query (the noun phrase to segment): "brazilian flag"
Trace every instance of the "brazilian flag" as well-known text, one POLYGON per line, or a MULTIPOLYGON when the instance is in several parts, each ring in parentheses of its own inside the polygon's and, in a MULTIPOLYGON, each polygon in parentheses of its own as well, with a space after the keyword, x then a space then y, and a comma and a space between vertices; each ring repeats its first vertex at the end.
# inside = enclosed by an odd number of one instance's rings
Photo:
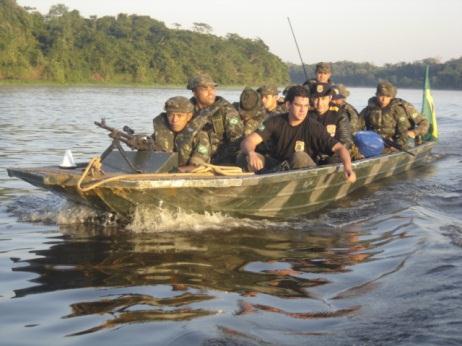
POLYGON ((430 125, 428 133, 424 136, 424 140, 438 140, 438 127, 436 118, 436 114, 434 106, 433 98, 430 91, 429 70, 429 66, 426 66, 425 78, 423 94, 422 109, 421 113, 425 116, 428 121, 430 125))

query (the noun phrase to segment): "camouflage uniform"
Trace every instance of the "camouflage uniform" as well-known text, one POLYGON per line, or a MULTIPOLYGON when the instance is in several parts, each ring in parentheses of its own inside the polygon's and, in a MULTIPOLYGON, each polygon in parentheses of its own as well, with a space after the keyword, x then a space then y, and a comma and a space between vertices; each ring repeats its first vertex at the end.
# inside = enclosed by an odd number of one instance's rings
POLYGON ((182 146, 178 139, 185 130, 179 133, 175 133, 170 129, 166 112, 160 114, 153 120, 154 130, 153 136, 155 150, 167 152, 178 152, 179 166, 184 166, 188 164, 200 165, 204 163, 209 163, 211 150, 209 138, 207 133, 203 131, 199 131, 192 140, 192 144, 188 146, 182 146))
POLYGON ((389 81, 380 81, 377 86, 376 96, 380 95, 387 96, 392 98, 389 104, 385 108, 380 108, 377 101, 377 97, 373 97, 368 101, 368 105, 360 114, 361 128, 365 128, 369 130, 374 130, 385 138, 391 140, 395 143, 401 146, 407 146, 409 137, 406 132, 413 130, 417 136, 425 135, 428 131, 429 125, 427 120, 417 112, 415 108, 409 103, 399 98, 396 98, 396 88, 389 81))
POLYGON ((357 132, 360 128, 358 111, 350 104, 346 102, 346 98, 351 94, 346 87, 342 84, 337 84, 333 87, 333 91, 332 100, 338 100, 342 99, 344 103, 340 105, 335 103, 333 105, 339 108, 339 112, 344 113, 347 117, 350 123, 351 128, 351 132, 353 133, 357 132))
POLYGON ((185 155, 193 148, 192 142, 195 136, 201 131, 207 132, 210 142, 210 148, 211 162, 215 164, 231 163, 234 164, 244 130, 244 126, 236 109, 226 100, 218 96, 215 101, 214 104, 204 109, 199 109, 195 97, 191 98, 191 102, 195 105, 193 118, 182 133, 178 135, 176 143, 184 151, 185 155))
POLYGON ((359 116, 358 111, 352 105, 348 103, 346 103, 339 107, 338 107, 340 113, 344 113, 347 117, 349 120, 350 125, 352 134, 360 130, 359 116))
POLYGON ((407 131, 411 126, 404 108, 400 106, 400 103, 393 99, 388 106, 382 109, 378 104, 376 96, 369 99, 367 107, 361 111, 360 116, 361 128, 364 128, 368 130, 372 130, 376 132, 386 139, 391 140, 399 146, 405 146, 408 140, 407 131))
POLYGON ((178 152, 179 162, 179 166, 184 166, 189 164, 199 165, 210 162, 210 142, 207 133, 200 131, 192 138, 190 147, 177 144, 179 135, 186 130, 186 126, 180 133, 175 133, 170 127, 168 119, 167 112, 176 112, 187 113, 191 114, 193 110, 193 106, 187 98, 179 96, 170 98, 166 101, 165 106, 166 112, 162 113, 153 119, 154 132, 152 136, 154 141, 154 150, 169 152, 178 152))
POLYGON ((407 129, 416 132, 416 136, 423 136, 427 134, 429 129, 429 123, 427 119, 423 115, 418 112, 412 104, 404 100, 399 98, 395 98, 396 101, 405 111, 411 126, 407 129))
POLYGON ((251 88, 246 87, 243 91, 240 96, 240 101, 233 104, 236 109, 237 110, 244 125, 244 137, 254 132, 266 118, 266 111, 261 102, 261 98, 259 93, 251 88))

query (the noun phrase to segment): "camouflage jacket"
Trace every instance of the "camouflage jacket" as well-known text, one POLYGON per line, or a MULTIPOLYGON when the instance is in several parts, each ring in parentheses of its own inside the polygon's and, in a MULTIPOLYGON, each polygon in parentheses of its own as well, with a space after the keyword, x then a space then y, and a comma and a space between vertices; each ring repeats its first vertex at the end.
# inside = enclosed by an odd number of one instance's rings
POLYGON ((404 100, 399 98, 395 98, 396 102, 402 107, 403 107, 406 113, 408 119, 410 123, 408 130, 413 130, 416 134, 416 136, 423 136, 427 134, 429 129, 429 122, 422 114, 418 112, 412 104, 404 100))
POLYGON ((360 112, 360 127, 369 130, 373 130, 385 138, 391 140, 401 146, 406 146, 408 139, 407 132, 411 125, 404 107, 402 107, 398 99, 393 99, 388 106, 383 109, 379 107, 376 96, 369 99, 367 107, 360 112))
POLYGON ((352 134, 358 131, 359 131, 360 127, 359 118, 359 114, 357 110, 350 104, 346 103, 339 107, 339 112, 344 113, 347 117, 349 120, 350 125, 352 134))
POLYGON ((232 104, 238 112, 243 123, 244 127, 244 136, 247 136, 255 131, 260 125, 267 117, 267 113, 263 106, 249 111, 248 111, 241 108, 238 102, 232 104))
POLYGON ((221 97, 217 97, 214 104, 204 109, 197 108, 197 102, 194 97, 190 101, 195 105, 195 109, 193 118, 182 133, 177 136, 177 144, 183 148, 186 154, 192 147, 191 142, 198 132, 203 131, 208 134, 210 145, 211 162, 215 164, 235 163, 236 157, 244 131, 244 126, 238 113, 234 107, 227 101, 221 97))
POLYGON ((178 139, 185 130, 177 134, 170 130, 166 113, 162 113, 153 119, 154 132, 152 136, 154 141, 154 149, 159 151, 170 152, 178 152, 179 162, 179 166, 184 166, 188 164, 192 164, 199 165, 210 162, 210 155, 211 151, 209 138, 207 133, 203 131, 198 131, 192 139, 190 145, 182 145, 178 143, 178 139))
POLYGON ((339 111, 338 107, 331 106, 325 114, 321 115, 315 111, 310 111, 309 113, 310 119, 314 119, 324 125, 328 133, 333 137, 343 144, 348 149, 352 148, 353 140, 350 124, 347 115, 343 112, 339 111))

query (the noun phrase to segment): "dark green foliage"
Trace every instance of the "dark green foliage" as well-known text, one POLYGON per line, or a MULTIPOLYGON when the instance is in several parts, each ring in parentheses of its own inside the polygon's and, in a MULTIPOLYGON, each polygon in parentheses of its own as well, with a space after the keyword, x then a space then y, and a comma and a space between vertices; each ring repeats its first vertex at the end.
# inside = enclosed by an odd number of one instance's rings
POLYGON ((176 29, 169 29, 161 22, 146 16, 120 14, 116 17, 98 17, 82 18, 78 11, 70 11, 63 5, 54 5, 46 16, 18 6, 14 0, 0 0, 0 79, 33 80, 44 80, 60 82, 87 82, 92 81, 115 82, 130 82, 185 85, 188 78, 194 73, 201 71, 208 72, 221 84, 242 84, 256 85, 262 83, 274 83, 283 84, 288 81, 288 68, 278 57, 270 53, 268 47, 260 40, 246 39, 234 34, 229 35, 225 38, 212 35, 212 29, 207 23, 195 23, 196 32, 176 29))
MULTIPOLYGON (((426 59, 411 63, 386 64, 383 68, 367 63, 356 63, 344 61, 333 63, 333 80, 337 83, 342 83, 348 86, 367 86, 371 87, 377 85, 378 80, 385 79, 390 81, 399 87, 410 88, 420 88, 423 86, 425 67, 430 65, 431 87, 435 89, 462 89, 462 58, 450 60, 444 63, 441 63, 434 59, 426 59)), ((291 79, 294 83, 302 83, 306 80, 301 65, 289 64, 289 71, 291 79)), ((310 78, 314 78, 314 74, 315 64, 311 65, 305 65, 310 78)))

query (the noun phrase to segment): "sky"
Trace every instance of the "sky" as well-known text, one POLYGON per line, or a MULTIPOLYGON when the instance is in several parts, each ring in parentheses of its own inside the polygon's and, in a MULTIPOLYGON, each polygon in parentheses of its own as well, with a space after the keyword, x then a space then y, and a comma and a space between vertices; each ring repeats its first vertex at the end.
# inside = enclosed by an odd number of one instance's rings
POLYGON ((191 29, 194 23, 208 23, 213 29, 213 34, 223 36, 229 33, 236 33, 245 38, 261 38, 269 47, 270 51, 280 57, 283 61, 300 64, 300 59, 290 29, 287 18, 289 17, 295 33, 304 63, 311 64, 321 61, 335 62, 345 60, 356 62, 368 62, 378 65, 387 63, 410 62, 427 58, 435 58, 445 61, 462 56, 462 0, 331 0, 325 1, 299 0, 105 0, 17 0, 18 5, 33 7, 45 15, 51 6, 57 4, 64 4, 71 10, 78 10, 82 16, 115 16, 120 13, 146 15, 163 22, 172 29, 177 22, 184 29, 191 29))

